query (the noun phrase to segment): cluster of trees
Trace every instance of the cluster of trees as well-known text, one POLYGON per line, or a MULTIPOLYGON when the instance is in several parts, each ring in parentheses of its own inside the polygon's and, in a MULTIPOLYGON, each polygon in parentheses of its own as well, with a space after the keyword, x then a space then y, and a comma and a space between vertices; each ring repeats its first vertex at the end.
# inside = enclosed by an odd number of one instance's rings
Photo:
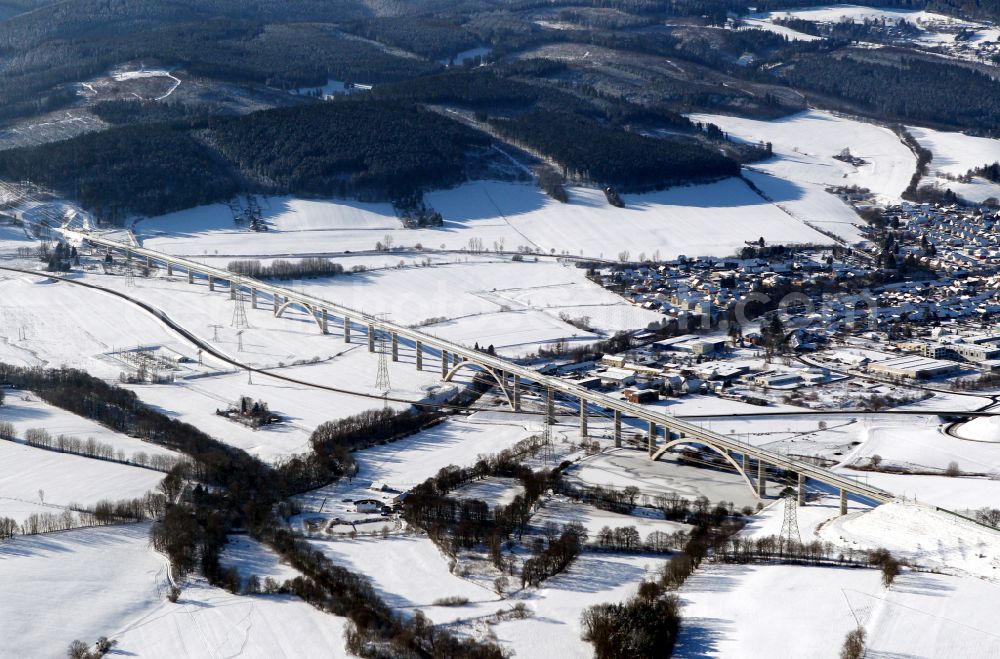
POLYGON ((453 554, 459 549, 485 544, 496 567, 503 570, 504 566, 501 550, 502 543, 512 535, 521 538, 528 526, 534 505, 542 493, 551 487, 558 478, 558 470, 544 470, 535 472, 521 462, 524 455, 539 452, 543 442, 537 437, 527 439, 492 456, 482 457, 470 468, 445 467, 436 475, 412 489, 404 507, 403 516, 408 523, 423 530, 445 551, 453 554), (516 495, 509 505, 492 507, 484 501, 463 499, 450 496, 450 492, 462 484, 491 476, 519 478, 525 491, 516 495))
POLYGON ((113 222, 120 220, 130 213, 154 215, 228 199, 236 194, 239 187, 228 166, 188 133, 162 125, 126 126, 33 147, 18 148, 0 152, 0 177, 10 180, 29 180, 73 196, 100 218, 113 222))
POLYGON ((670 657, 676 642, 681 620, 679 599, 673 595, 654 595, 650 593, 652 582, 644 582, 645 589, 640 589, 640 593, 626 602, 591 606, 582 615, 583 639, 593 644, 595 658, 600 659, 623 659, 635 657, 670 657))
POLYGON ((266 263, 256 260, 238 260, 229 262, 227 268, 230 272, 259 279, 294 279, 328 277, 336 276, 344 272, 344 267, 340 264, 326 258, 318 257, 308 257, 293 261, 279 259, 266 263))
POLYGON ((262 112, 217 125, 212 131, 213 141, 224 155, 251 178, 268 181, 286 192, 390 199, 429 187, 447 186, 464 180, 466 153, 473 149, 486 147, 490 141, 485 135, 430 111, 394 102, 344 100, 262 112))
POLYGON ((490 123, 501 135, 514 142, 553 159, 562 167, 566 176, 586 181, 615 186, 624 190, 651 189, 688 181, 739 175, 739 165, 731 159, 692 140, 677 140, 657 139, 601 124, 583 116, 566 112, 532 112, 508 119, 492 119, 490 123))
POLYGON ((687 543, 687 533, 683 531, 677 531, 673 533, 658 531, 650 532, 644 542, 635 526, 620 527, 613 529, 605 525, 597 534, 595 538, 597 546, 603 549, 618 551, 644 551, 662 553, 681 548, 687 543))
POLYGON ((779 74, 792 85, 840 98, 858 104, 886 119, 904 122, 921 121, 992 133, 1000 130, 1000 83, 978 70, 904 55, 874 59, 868 54, 851 52, 841 56, 810 57, 783 68, 779 74))
POLYGON ((431 59, 449 59, 461 52, 473 49, 479 45, 475 36, 464 30, 462 26, 453 18, 416 17, 412 16, 382 16, 347 24, 343 27, 352 33, 415 53, 431 59))
POLYGON ((77 504, 73 504, 57 513, 51 512, 33 513, 29 515, 20 523, 13 519, 0 516, 0 540, 6 539, 19 535, 32 535, 85 527, 102 526, 154 519, 165 510, 166 499, 162 494, 148 493, 142 497, 117 501, 107 500, 98 501, 92 508, 86 508, 77 504))
POLYGON ((574 527, 567 527, 558 537, 549 540, 547 546, 530 558, 524 561, 521 574, 522 588, 526 585, 537 587, 543 581, 564 571, 569 567, 579 554, 584 540, 579 529, 574 527))
MULTIPOLYGON (((47 430, 32 428, 25 431, 24 436, 25 442, 33 447, 84 456, 86 457, 135 465, 165 472, 185 461, 181 457, 141 452, 133 453, 131 457, 127 457, 123 449, 115 449, 113 445, 98 441, 91 437, 83 439, 62 434, 53 437, 47 430)), ((13 427, 7 422, 1 422, 0 427, 0 438, 13 439, 13 427)))
POLYGON ((70 659, 99 659, 107 654, 117 645, 117 641, 109 639, 105 636, 101 636, 91 649, 85 642, 78 640, 74 640, 67 649, 67 657, 70 659))

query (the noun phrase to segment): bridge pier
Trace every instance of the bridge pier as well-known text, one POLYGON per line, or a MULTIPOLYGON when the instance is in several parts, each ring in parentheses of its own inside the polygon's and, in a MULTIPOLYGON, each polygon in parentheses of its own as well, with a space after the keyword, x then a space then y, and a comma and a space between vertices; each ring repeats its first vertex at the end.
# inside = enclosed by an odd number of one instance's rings
POLYGON ((209 274, 208 279, 209 291, 214 291, 215 289, 215 280, 214 276, 210 275, 209 274))
POLYGON ((375 329, 373 325, 369 324, 367 329, 368 349, 369 352, 375 352, 375 329))
POLYGON ((446 377, 448 371, 449 355, 446 350, 441 350, 441 377, 444 378, 446 377))
POLYGON ((750 473, 749 458, 747 454, 743 452, 742 457, 742 469, 744 473, 749 476, 750 473))
POLYGON ((847 494, 846 490, 842 489, 840 491, 840 515, 846 515, 848 512, 847 498, 847 494))
POLYGON ((398 338, 398 334, 395 332, 391 332, 391 353, 393 362, 399 362, 398 338))
POLYGON ((346 316, 344 316, 343 321, 343 327, 344 343, 350 343, 351 339, 351 324, 349 318, 346 316))
POLYGON ((579 400, 580 406, 580 431, 581 437, 585 438, 588 437, 588 416, 587 403, 585 399, 581 397, 579 400))
POLYGON ((621 412, 618 410, 614 410, 614 422, 613 431, 614 445, 617 449, 621 447, 621 412))
POLYGON ((520 376, 515 374, 513 377, 513 391, 512 396, 514 411, 519 412, 521 409, 520 376))
POLYGON ((321 310, 321 333, 324 335, 328 333, 328 312, 325 308, 321 310))
POLYGON ((194 281, 194 274, 193 272, 189 267, 187 273, 188 283, 193 285, 194 281))
POLYGON ((421 341, 415 341, 415 348, 416 370, 421 371, 422 369, 422 353, 423 347, 421 341))
POLYGON ((168 262, 166 265, 166 272, 168 277, 173 275, 173 269, 172 264, 168 262))
POLYGON ((650 421, 648 423, 648 434, 647 438, 648 444, 648 452, 650 456, 654 456, 658 431, 656 422, 650 421))
POLYGON ((282 303, 281 298, 281 294, 272 294, 273 310, 273 315, 277 316, 282 303))
POLYGON ((152 266, 152 261, 151 257, 147 256, 146 259, 146 266, 147 268, 151 268, 152 266))
POLYGON ((231 300, 235 300, 236 298, 236 286, 234 286, 230 281, 229 290, 229 296, 231 300))
POLYGON ((806 481, 806 477, 802 474, 798 474, 797 485, 797 505, 801 507, 806 505, 806 491, 805 487, 806 481))
POLYGON ((456 354, 452 354, 452 365, 453 367, 457 366, 462 363, 463 359, 460 355, 456 354))
POLYGON ((251 309, 257 309, 257 298, 258 292, 256 287, 251 287, 251 309))
POLYGON ((758 460, 758 498, 764 499, 766 495, 766 463, 762 460, 758 460))
POLYGON ((554 393, 552 387, 546 387, 546 421, 547 425, 554 425, 555 421, 554 404, 554 393))

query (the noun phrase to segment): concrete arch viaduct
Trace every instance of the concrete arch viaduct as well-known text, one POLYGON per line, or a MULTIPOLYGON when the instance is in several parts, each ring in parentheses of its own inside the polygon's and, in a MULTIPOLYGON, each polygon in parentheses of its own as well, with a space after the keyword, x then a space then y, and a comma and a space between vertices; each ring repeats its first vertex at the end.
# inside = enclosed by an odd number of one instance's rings
POLYGON ((848 493, 879 504, 895 498, 891 493, 808 462, 746 443, 687 421, 588 389, 558 377, 540 374, 535 370, 370 314, 345 307, 336 303, 267 282, 240 275, 186 258, 174 256, 90 233, 60 229, 66 238, 79 243, 86 242, 125 255, 126 259, 143 258, 147 265, 160 264, 171 276, 175 270, 186 271, 189 284, 206 279, 210 290, 227 281, 230 295, 234 299, 238 291, 249 296, 252 308, 258 308, 264 296, 269 296, 274 316, 280 316, 291 304, 304 309, 322 333, 327 334, 331 317, 340 321, 345 342, 351 342, 352 330, 359 330, 366 335, 369 352, 375 352, 377 332, 390 335, 392 360, 399 361, 399 343, 402 338, 414 344, 416 369, 422 369, 425 354, 439 353, 442 380, 450 380, 461 368, 478 368, 494 379, 513 410, 519 410, 523 385, 528 382, 545 391, 548 416, 552 420, 557 395, 578 405, 581 434, 586 435, 591 406, 613 415, 614 445, 621 446, 622 417, 646 422, 648 454, 651 459, 658 459, 677 445, 700 445, 719 453, 762 498, 766 492, 766 475, 769 467, 798 474, 801 505, 805 482, 808 478, 840 491, 841 513, 846 513, 848 493), (750 471, 755 464, 757 472, 756 488, 750 471))

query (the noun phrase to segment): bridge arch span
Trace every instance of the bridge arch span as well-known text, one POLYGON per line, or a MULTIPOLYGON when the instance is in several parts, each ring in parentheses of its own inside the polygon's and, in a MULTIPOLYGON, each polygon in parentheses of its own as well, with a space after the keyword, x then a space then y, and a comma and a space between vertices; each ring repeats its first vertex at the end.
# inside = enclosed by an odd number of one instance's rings
POLYGON ((491 376, 497 384, 502 392, 511 410, 517 411, 511 393, 503 379, 495 370, 471 360, 463 360, 449 369, 443 379, 446 382, 451 382, 455 374, 462 368, 477 368, 491 376))
POLYGON ((744 471, 739 463, 730 456, 726 450, 722 449, 708 441, 699 439, 695 437, 682 437, 668 442, 654 453, 650 458, 654 461, 658 460, 671 449, 679 445, 698 445, 706 447, 714 451, 720 455, 734 468, 754 494, 759 498, 759 494, 751 479, 744 471))
POLYGON ((305 303, 292 300, 286 300, 278 309, 274 314, 276 318, 281 318, 286 309, 293 305, 296 305, 305 310, 317 325, 322 333, 324 329, 323 324, 313 307, 305 303))

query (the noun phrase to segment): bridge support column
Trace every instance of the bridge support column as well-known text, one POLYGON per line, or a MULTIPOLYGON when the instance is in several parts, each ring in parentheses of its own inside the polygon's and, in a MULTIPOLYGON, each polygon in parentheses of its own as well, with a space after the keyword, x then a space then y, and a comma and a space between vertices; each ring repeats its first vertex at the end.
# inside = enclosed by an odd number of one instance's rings
POLYGON ((398 334, 395 332, 391 332, 391 353, 393 362, 399 362, 398 339, 398 334))
POLYGON ((847 500, 847 494, 846 490, 842 489, 840 491, 840 515, 846 515, 848 511, 847 500))
POLYGON ((229 287, 229 296, 231 300, 235 300, 236 298, 236 286, 234 286, 231 281, 229 287))
POLYGON ((215 278, 211 275, 208 276, 208 282, 210 292, 215 290, 215 278))
POLYGON ((554 404, 554 393, 552 387, 546 387, 546 423, 549 425, 554 425, 555 421, 554 404))
POLYGON ((373 325, 369 324, 367 332, 368 346, 368 352, 375 352, 375 329, 373 325))
POLYGON ((742 469, 749 479, 750 470, 749 459, 745 452, 742 456, 742 469))
POLYGON ((615 409, 614 414, 614 420, 613 431, 614 445, 617 449, 621 447, 621 412, 615 409))
POLYGON ((512 396, 514 408, 515 411, 520 411, 521 409, 520 376, 515 374, 513 377, 513 389, 512 396))
POLYGON ((452 357, 452 363, 453 367, 457 366, 463 362, 463 358, 459 355, 457 354, 453 354, 452 357))
POLYGON ((167 275, 168 277, 173 275, 173 268, 171 263, 167 263, 166 265, 166 269, 167 275))
POLYGON ((146 266, 147 268, 151 268, 152 266, 152 262, 151 257, 146 256, 146 266))
POLYGON ((588 437, 588 416, 587 403, 585 399, 581 397, 579 402, 580 404, 580 431, 581 437, 585 438, 588 437))
POLYGON ((350 343, 351 339, 351 324, 349 319, 345 316, 343 320, 343 327, 344 343, 350 343))
POLYGON ((281 299, 281 295, 277 294, 272 294, 273 310, 273 315, 277 316, 282 303, 281 299))
POLYGON ((797 487, 797 506, 806 506, 806 490, 805 486, 806 482, 806 477, 802 474, 798 474, 797 487))
POLYGON ((322 334, 328 334, 328 312, 325 308, 321 310, 321 330, 322 334))
POLYGON ((766 495, 766 463, 762 460, 758 460, 758 498, 764 499, 766 495))
POLYGON ((441 352, 441 376, 442 378, 446 377, 448 370, 449 359, 449 355, 447 351, 443 350, 441 352))
POLYGON ((423 347, 421 341, 415 341, 415 350, 416 370, 422 370, 422 353, 423 347))
POLYGON ((650 456, 654 455, 658 431, 657 426, 655 422, 649 421, 648 424, 648 452, 650 456))
POLYGON ((251 291, 251 309, 257 309, 257 298, 258 292, 256 288, 252 286, 251 291))
POLYGON ((187 272, 188 281, 189 285, 194 283, 194 275, 193 271, 189 268, 187 272))

